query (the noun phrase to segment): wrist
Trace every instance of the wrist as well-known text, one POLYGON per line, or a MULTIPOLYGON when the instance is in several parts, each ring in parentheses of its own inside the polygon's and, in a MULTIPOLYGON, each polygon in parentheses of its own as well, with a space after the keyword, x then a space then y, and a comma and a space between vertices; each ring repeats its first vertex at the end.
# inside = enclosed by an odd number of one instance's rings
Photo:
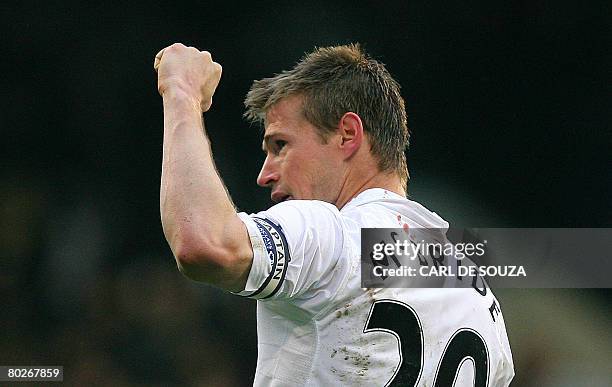
POLYGON ((176 86, 177 87, 169 87, 164 90, 162 96, 164 104, 170 104, 176 106, 182 106, 188 108, 192 108, 197 111, 201 113, 201 105, 200 100, 184 90, 180 87, 176 86))

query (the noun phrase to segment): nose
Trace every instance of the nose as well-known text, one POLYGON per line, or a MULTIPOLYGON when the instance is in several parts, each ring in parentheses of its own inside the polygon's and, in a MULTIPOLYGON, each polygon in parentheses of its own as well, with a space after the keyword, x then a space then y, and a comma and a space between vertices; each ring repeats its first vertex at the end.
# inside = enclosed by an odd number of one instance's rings
POLYGON ((278 169, 275 162, 268 156, 267 156, 262 166, 262 168, 257 178, 257 184, 262 187, 269 187, 273 184, 279 180, 279 174, 278 169))

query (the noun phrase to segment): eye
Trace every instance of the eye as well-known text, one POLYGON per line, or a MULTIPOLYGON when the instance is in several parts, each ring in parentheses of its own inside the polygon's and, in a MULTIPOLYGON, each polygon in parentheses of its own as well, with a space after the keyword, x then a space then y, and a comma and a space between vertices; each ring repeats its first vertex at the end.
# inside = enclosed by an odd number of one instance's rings
POLYGON ((286 141, 282 140, 275 140, 274 143, 274 150, 277 154, 278 153, 284 148, 287 143, 286 141))

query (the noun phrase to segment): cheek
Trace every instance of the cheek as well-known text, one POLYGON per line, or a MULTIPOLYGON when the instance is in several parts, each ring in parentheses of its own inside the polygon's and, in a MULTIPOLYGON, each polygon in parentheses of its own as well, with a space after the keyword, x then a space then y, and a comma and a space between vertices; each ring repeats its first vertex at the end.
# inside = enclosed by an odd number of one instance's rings
POLYGON ((319 155, 319 158, 315 159, 312 165, 310 179, 312 190, 318 197, 324 200, 330 195, 334 195, 339 181, 340 180, 338 175, 341 167, 335 162, 335 160, 328 155, 319 155))
POLYGON ((311 161, 313 160, 304 159, 302 160, 293 160, 288 167, 286 171, 288 179, 295 184, 299 186, 303 189, 315 180, 317 173, 317 166, 311 161))
POLYGON ((308 156, 304 157, 288 157, 283 164, 283 174, 286 182, 294 193, 302 197, 310 197, 313 191, 313 187, 317 185, 320 179, 321 170, 322 166, 315 158, 308 156))

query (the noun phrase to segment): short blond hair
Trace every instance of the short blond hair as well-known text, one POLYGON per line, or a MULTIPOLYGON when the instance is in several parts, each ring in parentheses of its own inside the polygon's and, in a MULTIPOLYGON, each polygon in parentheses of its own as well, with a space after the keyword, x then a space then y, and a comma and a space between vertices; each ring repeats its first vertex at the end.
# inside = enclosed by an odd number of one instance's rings
POLYGON ((294 95, 303 95, 303 114, 308 121, 318 128, 323 138, 336 130, 340 119, 346 112, 356 113, 361 118, 365 132, 371 142, 371 153, 377 158, 379 169, 384 172, 396 171, 405 187, 407 183, 408 175, 405 153, 409 139, 409 133, 404 101, 400 94, 400 87, 387 70, 383 64, 369 57, 359 44, 346 45, 318 48, 307 54, 290 70, 254 82, 245 99, 246 110, 244 116, 252 122, 264 123, 266 113, 270 107, 284 98, 294 95))

